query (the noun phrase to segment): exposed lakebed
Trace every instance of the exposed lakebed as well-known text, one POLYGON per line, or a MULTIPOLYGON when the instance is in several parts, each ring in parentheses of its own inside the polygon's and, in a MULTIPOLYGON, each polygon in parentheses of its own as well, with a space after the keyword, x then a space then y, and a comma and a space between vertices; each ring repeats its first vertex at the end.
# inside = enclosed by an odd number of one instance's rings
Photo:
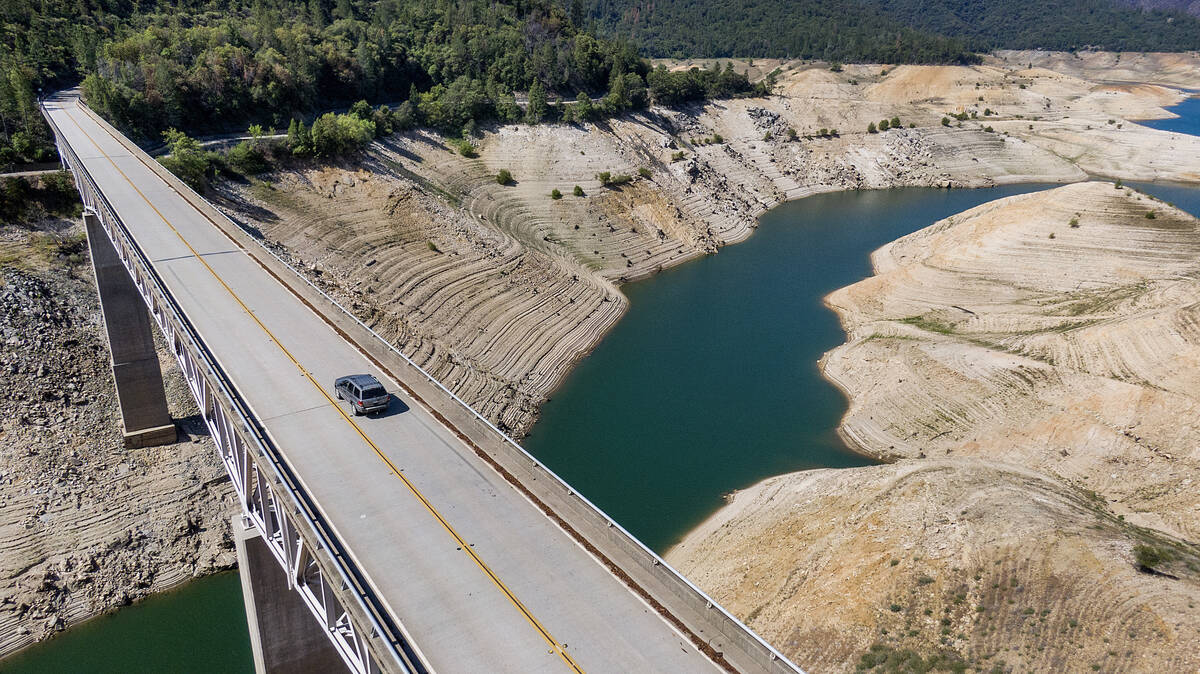
POLYGON ((655 551, 663 551, 722 504, 722 495, 773 475, 809 468, 863 466, 868 460, 848 450, 835 432, 847 405, 842 394, 820 374, 816 361, 845 338, 835 315, 821 304, 825 294, 871 274, 869 255, 875 248, 945 217, 995 199, 1044 188, 1038 185, 1016 185, 975 190, 908 189, 831 193, 786 203, 763 215, 758 232, 747 241, 623 288, 631 302, 630 310, 547 403, 525 446, 655 551))

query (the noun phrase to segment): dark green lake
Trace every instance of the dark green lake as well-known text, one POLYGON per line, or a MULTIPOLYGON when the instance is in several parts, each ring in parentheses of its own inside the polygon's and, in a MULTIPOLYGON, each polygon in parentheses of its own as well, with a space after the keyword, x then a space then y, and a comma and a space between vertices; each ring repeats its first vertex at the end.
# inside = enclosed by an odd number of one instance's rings
POLYGON ((254 672, 239 577, 235 571, 197 579, 176 590, 151 597, 130 607, 96 618, 0 662, 0 672, 7 674, 126 674, 131 672, 214 673, 254 672))
POLYGON ((770 476, 809 468, 863 466, 869 461, 847 450, 835 431, 847 405, 843 395, 820 375, 816 361, 845 339, 836 316, 821 303, 825 294, 872 274, 868 255, 881 245, 956 213, 997 198, 1046 188, 1035 184, 974 190, 909 189, 832 193, 783 204, 762 216, 759 230, 746 241, 624 288, 631 309, 554 394, 524 446, 654 550, 664 551, 722 504, 722 495, 770 476))
MULTIPOLYGON (((663 551, 722 504, 721 495, 775 474, 815 467, 845 467, 868 463, 844 447, 834 432, 846 405, 843 396, 819 375, 815 361, 845 338, 833 313, 821 305, 822 296, 871 274, 869 252, 889 241, 985 201, 1047 187, 1026 185, 976 190, 903 189, 822 195, 784 204, 763 216, 760 230, 747 241, 624 288, 632 303, 629 312, 570 376, 548 404, 525 446, 652 548, 663 551)), ((220 574, 101 617, 0 662, 2 673, 149 672, 250 672, 252 667, 240 586, 237 574, 220 574)), ((1200 215, 1200 187, 1138 184, 1144 190, 1200 215)))

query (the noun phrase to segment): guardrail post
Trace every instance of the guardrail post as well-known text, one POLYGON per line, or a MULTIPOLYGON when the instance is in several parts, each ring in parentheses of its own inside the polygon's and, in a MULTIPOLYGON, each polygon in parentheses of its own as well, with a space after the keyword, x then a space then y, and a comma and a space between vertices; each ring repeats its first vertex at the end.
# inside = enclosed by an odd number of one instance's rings
POLYGON ((95 214, 85 211, 84 220, 111 357, 112 370, 123 423, 124 447, 129 448, 149 447, 176 442, 177 434, 168 410, 160 367, 153 340, 146 305, 95 214))

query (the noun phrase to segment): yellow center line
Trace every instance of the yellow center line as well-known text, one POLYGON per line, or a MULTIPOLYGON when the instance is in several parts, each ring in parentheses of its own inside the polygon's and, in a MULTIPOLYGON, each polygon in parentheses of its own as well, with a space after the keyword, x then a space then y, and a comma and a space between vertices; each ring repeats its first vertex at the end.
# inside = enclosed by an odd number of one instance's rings
POLYGON ((466 553, 537 631, 542 637, 573 671, 583 674, 584 670, 514 594, 423 494, 392 462, 376 444, 300 363, 232 289, 215 271, 166 217, 146 196, 64 107, 62 111, 78 129, 170 229, 234 300, 340 415, 388 468, 390 472, 398 478, 458 544, 459 549, 466 553))

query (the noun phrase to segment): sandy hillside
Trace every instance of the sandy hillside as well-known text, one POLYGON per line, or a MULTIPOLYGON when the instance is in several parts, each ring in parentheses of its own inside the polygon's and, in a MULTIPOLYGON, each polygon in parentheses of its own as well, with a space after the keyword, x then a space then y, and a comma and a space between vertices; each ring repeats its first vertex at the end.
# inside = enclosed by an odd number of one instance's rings
POLYGON ((749 237, 759 214, 784 200, 832 190, 913 186, 981 186, 1028 181, 1070 182, 1096 170, 1129 178, 1193 179, 1200 139, 1158 132, 1127 123, 1119 113, 1153 116, 1180 98, 1177 92, 1150 86, 1098 97, 1093 82, 1045 71, 1020 76, 1004 68, 847 66, 839 74, 821 66, 782 63, 776 97, 722 101, 682 111, 656 110, 592 125, 498 126, 473 139, 476 156, 463 156, 449 140, 427 131, 399 134, 376 143, 357 161, 334 166, 299 166, 247 184, 223 185, 226 211, 262 235, 393 342, 502 426, 520 434, 535 420, 537 409, 567 372, 619 317, 626 304, 617 286, 749 237), (866 134, 868 122, 900 115, 906 128, 866 134), (998 113, 942 126, 946 112, 983 113, 990 109, 998 113), (596 176, 602 172, 634 178, 621 187, 603 187, 596 176), (494 180, 500 169, 510 170, 515 183, 502 187, 494 180), (820 129, 839 131, 838 137, 819 136, 820 129))
POLYGON ((1200 293, 1200 221, 1138 192, 1095 181, 1002 200, 967 211, 885 246, 872 256, 878 274, 828 297, 850 334, 849 342, 826 356, 824 371, 849 393, 852 401, 842 431, 870 454, 895 457, 972 456, 1037 468, 1099 493, 1130 520, 1193 540, 1200 538, 1200 426, 1178 420, 1195 418, 1200 409, 1200 331, 1196 331, 1200 293))
POLYGON ((740 493, 668 555, 667 559, 802 664, 816 671, 838 671, 906 650, 947 665, 960 659, 976 670, 1017 671, 1194 671, 1198 666, 1200 574, 1200 513, 1200 457, 1196 423, 1200 370, 1200 333, 1195 329, 1200 296, 1200 221, 1163 203, 1109 183, 1091 182, 998 200, 947 219, 881 248, 872 256, 877 275, 831 294, 827 301, 840 315, 850 338, 822 361, 825 370, 851 397, 842 432, 867 453, 899 462, 872 468, 812 471, 773 478, 740 493), (1137 545, 1171 560, 1139 568, 1137 545))
POLYGON ((852 671, 872 657, 898 659, 914 668, 881 668, 885 671, 927 671, 918 665, 939 664, 942 672, 963 664, 971 671, 1022 672, 1133 672, 1195 671, 1200 663, 1194 644, 1200 640, 1200 550, 1119 520, 1098 499, 1038 473, 1010 466, 965 459, 930 459, 866 468, 810 471, 771 478, 743 491, 666 556, 672 563, 806 670, 816 672, 852 671), (1160 575, 1138 569, 1135 548, 1140 545, 1163 551, 1174 560, 1159 566, 1160 575))
POLYGON ((1196 89, 1198 81, 1196 67, 1200 60, 1200 53, 1194 52, 1173 53, 1103 52, 1059 52, 1035 50, 1015 51, 1002 49, 986 59, 987 63, 998 63, 1008 66, 1030 65, 1098 81, 1125 82, 1143 82, 1192 89, 1196 89))

